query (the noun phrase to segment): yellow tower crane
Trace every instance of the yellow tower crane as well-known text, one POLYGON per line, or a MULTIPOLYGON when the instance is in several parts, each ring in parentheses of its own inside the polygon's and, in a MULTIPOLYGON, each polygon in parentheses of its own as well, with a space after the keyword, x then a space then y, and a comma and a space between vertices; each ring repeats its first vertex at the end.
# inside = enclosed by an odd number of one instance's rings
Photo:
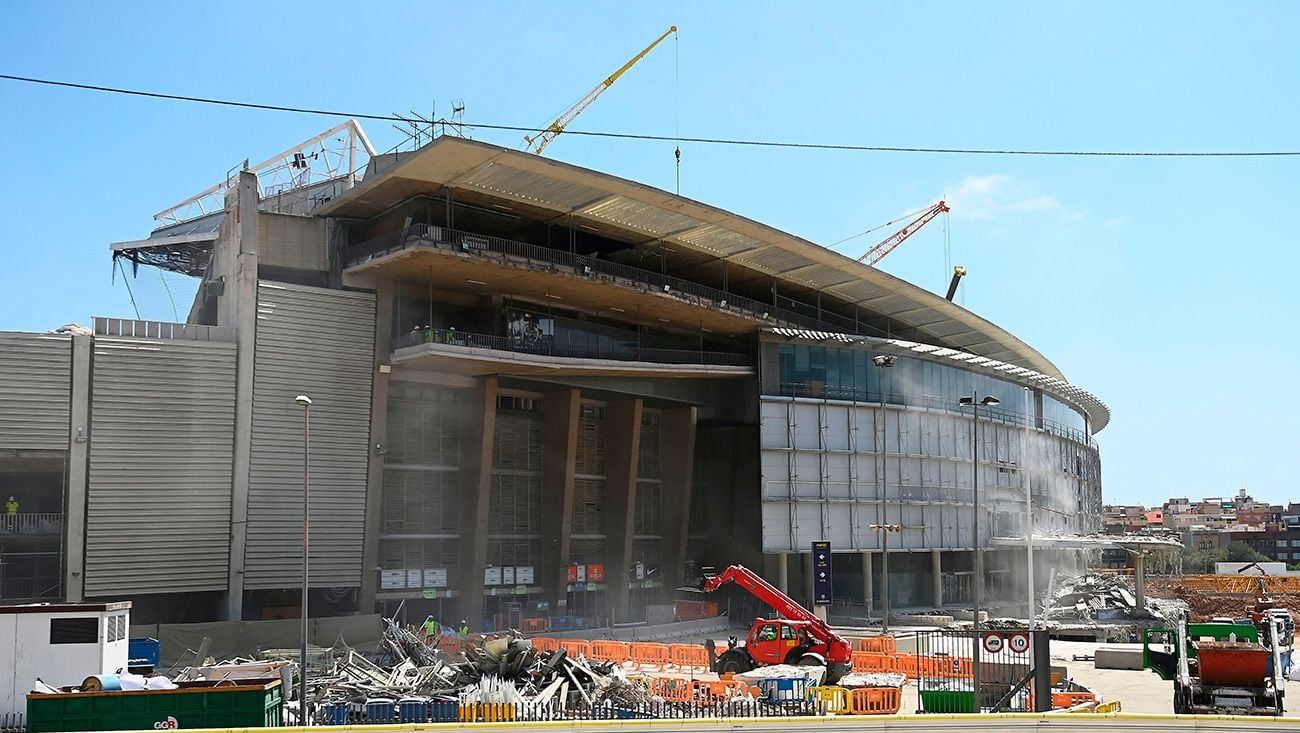
POLYGON ((533 153, 541 154, 548 145, 563 132, 566 126, 570 123, 588 107, 621 76, 643 58, 666 38, 678 30, 675 25, 658 38, 563 113, 543 131, 534 136, 525 136, 526 143, 533 153))

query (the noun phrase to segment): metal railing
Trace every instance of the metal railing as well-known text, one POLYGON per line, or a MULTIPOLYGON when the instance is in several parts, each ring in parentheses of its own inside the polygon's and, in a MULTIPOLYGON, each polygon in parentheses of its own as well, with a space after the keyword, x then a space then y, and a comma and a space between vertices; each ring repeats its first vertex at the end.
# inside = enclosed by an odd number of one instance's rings
POLYGON ((0 535, 61 535, 63 528, 63 515, 59 513, 6 513, 0 515, 0 535))
POLYGON ((550 337, 531 338, 507 337, 458 331, 454 329, 421 329, 407 334, 398 340, 399 348, 426 344, 442 344, 559 357, 592 358, 674 364, 691 364, 737 366, 751 366, 751 360, 747 354, 698 350, 649 348, 625 345, 606 346, 565 343, 550 337))
POLYGON ((166 322, 123 319, 103 317, 94 317, 94 334, 98 336, 204 341, 234 342, 234 329, 226 327, 166 322))
MULTIPOLYGON (((783 383, 778 386, 779 396, 801 398, 825 399, 855 402, 870 405, 879 405, 883 396, 878 392, 830 386, 816 386, 805 383, 783 383)), ((936 396, 928 395, 888 393, 884 397, 885 404, 895 406, 921 407, 956 412, 960 411, 954 401, 946 401, 936 396)), ((1082 431, 1044 418, 1035 420, 1035 427, 1040 431, 1097 449, 1098 445, 1092 437, 1082 431)), ((979 412, 981 419, 1004 424, 1024 427, 1024 414, 1019 411, 986 407, 982 407, 979 412)))
POLYGON ((561 266, 579 276, 594 277, 600 275, 627 281, 648 289, 697 300, 697 304, 717 309, 736 312, 758 320, 821 331, 839 332, 844 330, 863 335, 884 336, 884 332, 862 323, 778 295, 776 299, 786 305, 770 304, 657 272, 552 248, 438 226, 418 224, 348 247, 345 253, 345 267, 352 267, 381 256, 415 247, 422 247, 485 256, 505 255, 504 259, 515 258, 561 266), (796 307, 805 312, 797 312, 790 307, 796 307))

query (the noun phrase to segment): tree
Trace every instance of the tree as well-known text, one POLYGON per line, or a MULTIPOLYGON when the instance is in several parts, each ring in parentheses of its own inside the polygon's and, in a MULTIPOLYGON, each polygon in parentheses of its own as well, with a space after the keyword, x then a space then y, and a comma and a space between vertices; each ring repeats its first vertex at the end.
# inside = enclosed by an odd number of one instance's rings
POLYGON ((1272 562, 1273 559, 1261 553, 1248 544, 1242 541, 1232 542, 1226 549, 1227 562, 1272 562))

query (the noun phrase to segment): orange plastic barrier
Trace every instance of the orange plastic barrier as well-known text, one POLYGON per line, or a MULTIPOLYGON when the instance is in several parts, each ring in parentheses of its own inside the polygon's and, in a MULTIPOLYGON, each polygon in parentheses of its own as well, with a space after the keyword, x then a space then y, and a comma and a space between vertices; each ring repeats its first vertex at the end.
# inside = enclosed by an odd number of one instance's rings
POLYGON ((891 665, 888 656, 882 653, 861 651, 852 652, 852 672, 866 673, 883 672, 891 672, 891 665))
POLYGON ((480 703, 478 704, 460 704, 459 709, 459 717, 462 722, 502 722, 515 720, 518 711, 514 704, 490 704, 480 703))
POLYGON ((667 701, 672 702, 687 702, 691 700, 694 688, 690 680, 677 678, 655 677, 652 684, 652 692, 667 701))
POLYGON ((1096 697, 1094 693, 1088 692, 1053 692, 1051 696, 1053 709, 1068 708, 1085 703, 1096 702, 1096 697))
POLYGON ((707 681, 695 680, 693 684, 696 697, 708 700, 724 700, 749 694, 749 686, 741 682, 731 681, 707 681))
POLYGON ((690 644, 674 644, 669 646, 671 662, 674 666, 680 669, 698 669, 702 670, 708 668, 708 657, 707 652, 703 646, 690 644))
POLYGON ((895 653, 897 649, 895 637, 890 636, 880 636, 858 639, 856 650, 860 651, 888 654, 895 653))
POLYGON ((651 643, 631 643, 630 648, 630 661, 641 666, 652 666, 661 668, 669 665, 672 661, 671 653, 668 645, 651 643))
POLYGON ((591 653, 590 643, 584 640, 568 639, 559 639, 558 644, 559 648, 565 650, 569 656, 591 658, 591 653))
POLYGON ((896 654, 889 657, 891 664, 891 671, 903 674, 910 678, 916 677, 918 672, 917 655, 911 654, 896 654))
POLYGON ((927 658, 929 661, 928 674, 935 677, 946 678, 960 677, 961 668, 960 659, 944 655, 939 655, 927 658))
POLYGON ((901 692, 898 688, 888 687, 866 687, 852 690, 850 695, 849 712, 856 715, 890 715, 897 714, 901 706, 901 692))
POLYGON ((594 640, 589 643, 590 649, 590 658, 596 661, 605 662, 611 662, 621 664, 628 661, 630 654, 630 649, 628 644, 624 642, 607 640, 594 640))
POLYGON ((958 659, 958 671, 956 676, 963 678, 973 678, 973 659, 964 657, 958 659))
POLYGON ((554 651, 559 648, 557 640, 547 637, 533 637, 531 640, 533 648, 538 652, 545 652, 554 651))

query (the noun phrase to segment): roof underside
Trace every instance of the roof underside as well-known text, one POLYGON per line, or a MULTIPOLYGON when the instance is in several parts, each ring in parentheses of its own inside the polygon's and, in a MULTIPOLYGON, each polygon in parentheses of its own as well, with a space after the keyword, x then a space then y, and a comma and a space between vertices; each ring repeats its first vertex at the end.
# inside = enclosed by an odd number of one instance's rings
POLYGON ((631 245, 658 243, 695 254, 701 260, 727 261, 729 267, 747 269, 778 280, 784 290, 812 291, 880 315, 934 339, 939 344, 1027 368, 1061 379, 1065 376, 1042 354, 1000 327, 931 292, 808 241, 732 213, 641 184, 580 167, 476 141, 445 136, 412 153, 396 154, 360 185, 317 210, 316 215, 367 219, 412 196, 448 190, 471 200, 503 204, 547 220, 583 227, 631 245))

